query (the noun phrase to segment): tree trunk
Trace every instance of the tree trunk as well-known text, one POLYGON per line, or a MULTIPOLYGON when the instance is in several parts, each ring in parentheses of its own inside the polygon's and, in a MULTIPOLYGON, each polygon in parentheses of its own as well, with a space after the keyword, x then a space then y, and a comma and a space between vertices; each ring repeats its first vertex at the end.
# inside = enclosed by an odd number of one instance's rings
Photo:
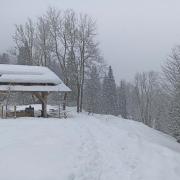
POLYGON ((63 102, 63 110, 66 110, 67 97, 67 92, 64 93, 63 102))
POLYGON ((80 91, 80 112, 82 112, 83 106, 83 84, 81 84, 80 91))
MULTIPOLYGON (((84 64, 85 66, 84 62, 85 63, 83 59, 82 68, 82 80, 80 88, 80 112, 82 112, 83 106, 83 92, 84 88, 83 90, 84 84, 84 64)), ((84 58, 84 57, 83 56, 83 58, 84 58)))
POLYGON ((77 111, 79 114, 80 110, 80 86, 78 82, 77 87, 77 111))
POLYGON ((47 118, 47 98, 48 94, 43 92, 42 95, 42 102, 41 100, 42 106, 42 117, 47 118))
POLYGON ((34 93, 35 96, 40 100, 42 107, 42 111, 41 116, 45 118, 47 118, 47 101, 48 93, 47 92, 44 92, 40 93, 34 93))
MULTIPOLYGON (((68 93, 66 92, 64 93, 63 102, 63 110, 66 110, 67 99, 68 93)), ((68 86, 69 82, 68 83, 68 79, 67 77, 64 81, 66 86, 68 86)))

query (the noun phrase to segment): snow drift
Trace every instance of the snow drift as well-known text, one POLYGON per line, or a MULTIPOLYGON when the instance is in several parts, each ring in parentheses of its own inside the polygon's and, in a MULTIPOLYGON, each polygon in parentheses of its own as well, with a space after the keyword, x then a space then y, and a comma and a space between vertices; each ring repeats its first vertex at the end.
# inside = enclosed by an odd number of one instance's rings
POLYGON ((7 120, 0 120, 0 179, 5 180, 94 180, 180 180, 180 145, 172 138, 155 130, 151 129, 140 123, 111 116, 99 115, 92 115, 72 113, 68 119, 52 119, 30 118, 23 118, 7 120))

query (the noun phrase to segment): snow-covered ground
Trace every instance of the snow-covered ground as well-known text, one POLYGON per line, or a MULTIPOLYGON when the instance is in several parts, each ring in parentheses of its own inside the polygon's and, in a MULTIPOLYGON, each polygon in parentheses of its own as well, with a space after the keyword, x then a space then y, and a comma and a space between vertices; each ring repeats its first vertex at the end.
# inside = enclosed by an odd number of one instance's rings
POLYGON ((111 116, 101 115, 88 115, 85 113, 79 115, 72 111, 70 116, 66 119, 21 118, 15 119, 0 119, 0 180, 180 180, 180 144, 176 143, 174 139, 166 135, 147 127, 140 123, 111 116))

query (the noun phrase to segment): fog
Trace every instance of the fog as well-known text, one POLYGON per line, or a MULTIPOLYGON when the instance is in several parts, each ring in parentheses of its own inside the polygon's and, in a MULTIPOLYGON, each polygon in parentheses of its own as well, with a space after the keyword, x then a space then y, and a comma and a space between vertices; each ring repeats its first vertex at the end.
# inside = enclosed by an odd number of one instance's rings
POLYGON ((135 73, 139 71, 144 71, 153 70, 157 71, 161 70, 161 66, 162 64, 170 53, 172 47, 180 43, 180 13, 179 9, 180 5, 180 1, 176 0, 138 0, 134 1, 126 0, 93 0, 89 1, 79 0, 74 1, 72 0, 30 0, 32 1, 24 0, 0 0, 0 19, 1 25, 0 32, 0 52, 3 52, 14 46, 12 39, 12 36, 15 29, 14 24, 24 23, 28 17, 35 18, 43 14, 47 9, 50 6, 56 7, 60 9, 64 9, 71 8, 78 12, 86 13, 93 17, 97 21, 98 31, 98 39, 100 43, 101 51, 107 63, 112 65, 117 82, 121 79, 132 79, 135 73))

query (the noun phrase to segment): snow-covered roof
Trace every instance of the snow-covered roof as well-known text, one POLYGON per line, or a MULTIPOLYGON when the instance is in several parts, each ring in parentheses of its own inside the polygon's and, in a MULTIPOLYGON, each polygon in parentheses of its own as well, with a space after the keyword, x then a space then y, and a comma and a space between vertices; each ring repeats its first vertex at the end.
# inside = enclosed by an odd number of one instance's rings
POLYGON ((16 65, 2 64, 0 66, 0 83, 1 83, 0 87, 0 91, 8 91, 6 90, 15 91, 65 91, 70 91, 70 90, 62 81, 57 75, 48 68, 47 67, 35 66, 16 65), (34 84, 31 87, 30 84, 34 84), (46 85, 40 85, 42 84, 48 84, 46 85))
POLYGON ((49 83, 58 84, 62 82, 57 75, 48 68, 47 67, 37 66, 33 66, 17 65, 13 65, 3 64, 1 65, 0 66, 0 82, 4 82, 23 83, 49 83))
POLYGON ((34 86, 18 85, 0 85, 0 91, 16 91, 31 92, 67 92, 71 90, 63 83, 61 83, 61 84, 53 86, 48 86, 50 85, 44 86, 34 86))

